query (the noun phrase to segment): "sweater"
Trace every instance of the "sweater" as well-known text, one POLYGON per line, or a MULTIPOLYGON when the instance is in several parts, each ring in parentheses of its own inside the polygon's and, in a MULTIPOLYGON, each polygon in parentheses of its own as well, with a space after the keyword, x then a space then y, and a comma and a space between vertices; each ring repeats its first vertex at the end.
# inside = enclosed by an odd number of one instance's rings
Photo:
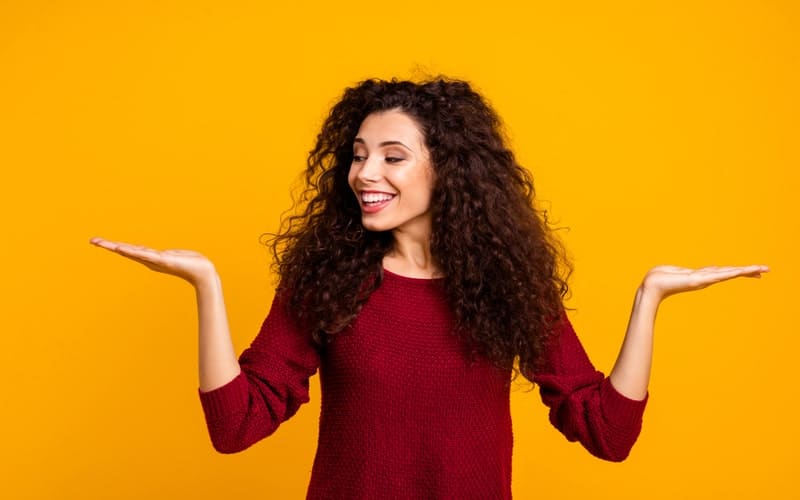
MULTIPOLYGON (((510 412, 510 370, 502 370, 482 358, 470 361, 453 331, 454 317, 445 297, 442 280, 410 278, 385 271, 383 282, 370 296, 356 318, 323 349, 316 346, 308 333, 303 333, 292 320, 280 295, 276 296, 255 340, 239 357, 240 373, 226 384, 207 392, 198 391, 212 445, 221 453, 236 453, 267 437, 309 400, 309 378, 319 370, 321 393, 318 444, 307 492, 307 499, 511 499, 512 427, 510 412)), ((579 441, 592 455, 615 462, 624 459, 637 439, 647 398, 639 402, 621 395, 589 360, 566 316, 562 317, 545 352, 545 361, 534 375, 542 400, 549 408, 549 421, 571 441, 579 441)))

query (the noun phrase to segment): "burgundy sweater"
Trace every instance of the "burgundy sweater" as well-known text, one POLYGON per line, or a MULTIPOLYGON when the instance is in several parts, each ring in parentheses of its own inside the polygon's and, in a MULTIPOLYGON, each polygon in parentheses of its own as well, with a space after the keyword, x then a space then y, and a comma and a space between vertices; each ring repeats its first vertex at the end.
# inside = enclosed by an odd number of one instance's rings
MULTIPOLYGON (((353 323, 321 351, 294 326, 280 299, 276 298, 256 338, 238 359, 242 370, 231 382, 205 393, 198 390, 212 444, 221 453, 237 453, 271 434, 308 400, 309 378, 320 370, 321 398, 318 445, 308 490, 308 499, 420 499, 506 499, 511 498, 512 424, 510 413, 510 372, 501 370, 486 361, 469 362, 452 330, 453 317, 445 299, 440 280, 408 278, 385 271, 383 284, 373 293, 353 323)), ((646 401, 633 401, 617 392, 606 377, 593 367, 566 317, 559 325, 557 341, 548 350, 544 367, 534 375, 543 401, 550 409, 550 422, 571 441, 580 441, 590 453, 604 459, 616 461, 626 458, 639 433, 646 401)))

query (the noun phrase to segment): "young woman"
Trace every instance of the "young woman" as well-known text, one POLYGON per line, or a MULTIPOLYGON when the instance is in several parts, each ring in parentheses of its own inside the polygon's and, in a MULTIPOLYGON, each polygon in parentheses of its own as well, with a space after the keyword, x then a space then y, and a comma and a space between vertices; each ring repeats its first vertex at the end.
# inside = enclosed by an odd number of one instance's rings
POLYGON ((346 91, 327 117, 308 160, 303 212, 289 218, 271 243, 280 280, 272 307, 254 341, 237 359, 230 339, 220 280, 210 260, 189 250, 159 250, 96 238, 91 242, 154 269, 183 278, 195 286, 199 312, 199 395, 214 448, 225 454, 240 451, 267 436, 308 401, 308 379, 319 369, 322 395, 318 445, 307 498, 511 498, 512 429, 509 406, 510 381, 519 374, 539 386, 542 399, 550 408, 550 421, 571 441, 579 440, 590 453, 615 462, 626 458, 640 431, 650 372, 654 323, 658 304, 667 296, 741 276, 760 277, 766 266, 712 267, 695 270, 662 265, 649 270, 637 291, 628 327, 617 361, 608 377, 594 369, 562 308, 569 268, 542 215, 534 207, 533 180, 505 144, 497 115, 466 82, 440 78, 424 82, 367 80, 346 91))

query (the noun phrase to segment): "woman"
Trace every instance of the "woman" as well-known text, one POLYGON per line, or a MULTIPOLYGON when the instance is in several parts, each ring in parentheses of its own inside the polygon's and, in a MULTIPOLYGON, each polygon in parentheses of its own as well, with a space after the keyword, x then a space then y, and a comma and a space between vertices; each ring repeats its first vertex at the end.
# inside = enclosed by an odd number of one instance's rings
POLYGON ((200 396, 213 446, 222 453, 238 452, 267 436, 308 401, 308 380, 319 368, 322 393, 319 440, 307 498, 511 498, 512 433, 509 406, 510 381, 519 374, 538 385, 552 422, 570 441, 579 441, 593 454, 606 460, 624 460, 638 436, 647 396, 656 309, 664 297, 740 276, 760 277, 766 266, 714 267, 693 270, 661 265, 650 270, 639 287, 619 357, 607 378, 591 365, 562 307, 569 267, 543 216, 534 209, 534 183, 505 144, 497 115, 466 82, 439 78, 424 82, 367 80, 348 90, 332 109, 308 158, 303 212, 289 218, 271 243, 280 280, 274 303, 256 338, 237 360, 230 340, 220 281, 211 262, 198 253, 184 250, 158 250, 96 238, 92 242, 159 271, 183 277, 196 288, 200 320, 200 396))

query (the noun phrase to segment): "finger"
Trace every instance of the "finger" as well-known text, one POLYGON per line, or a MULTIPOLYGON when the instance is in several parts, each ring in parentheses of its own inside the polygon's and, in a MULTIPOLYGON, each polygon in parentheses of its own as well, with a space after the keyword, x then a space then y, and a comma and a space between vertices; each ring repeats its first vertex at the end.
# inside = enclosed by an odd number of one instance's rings
POLYGON ((123 246, 130 248, 140 248, 144 249, 145 247, 140 245, 136 245, 129 243, 104 239, 95 237, 95 238, 90 239, 90 243, 103 248, 114 251, 118 248, 123 246))
POLYGON ((706 285, 733 279, 737 277, 747 277, 760 278, 761 271, 760 267, 753 268, 731 267, 726 268, 720 268, 719 270, 705 274, 701 281, 706 285))
POLYGON ((114 249, 118 243, 108 240, 101 238, 97 237, 90 239, 90 243, 103 248, 110 250, 114 250, 114 249))
POLYGON ((118 245, 115 251, 125 256, 131 256, 151 261, 160 258, 160 252, 143 246, 133 245, 124 245, 118 245))
POLYGON ((742 267, 748 272, 752 272, 751 271, 760 273, 769 272, 769 267, 765 265, 748 265, 750 266, 746 266, 742 267))
POLYGON ((693 273, 689 280, 694 288, 704 288, 713 284, 733 278, 739 275, 739 271, 731 269, 716 269, 702 268, 693 273))
POLYGON ((730 267, 724 267, 710 273, 713 276, 719 278, 726 279, 734 277, 741 275, 744 271, 740 268, 730 267))
POLYGON ((714 271, 712 271, 713 274, 722 275, 726 275, 741 276, 758 274, 769 271, 768 267, 760 265, 752 265, 750 266, 729 266, 719 267, 714 271))
POLYGON ((718 276, 734 276, 741 273, 741 269, 736 267, 730 266, 716 266, 708 270, 710 274, 718 276))
POLYGON ((704 267, 696 270, 693 274, 697 277, 701 279, 712 278, 731 275, 739 271, 729 267, 725 268, 716 266, 711 266, 707 267, 704 267))
POLYGON ((714 273, 727 269, 719 266, 705 266, 698 269, 697 268, 697 272, 702 273, 714 273))

